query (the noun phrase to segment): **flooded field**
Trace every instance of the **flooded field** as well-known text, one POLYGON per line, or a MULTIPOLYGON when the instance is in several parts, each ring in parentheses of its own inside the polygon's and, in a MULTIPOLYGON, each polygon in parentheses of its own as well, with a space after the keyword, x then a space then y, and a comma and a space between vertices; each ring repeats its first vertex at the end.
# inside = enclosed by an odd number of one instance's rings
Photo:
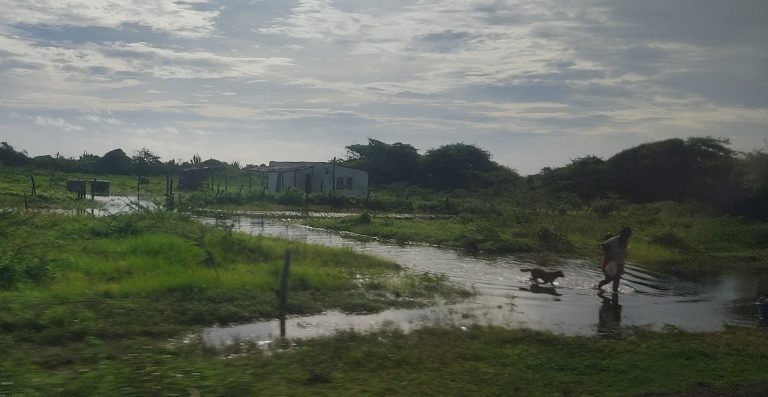
MULTIPOLYGON (((467 301, 456 303, 444 303, 420 309, 388 310, 380 313, 359 315, 330 312, 313 316, 288 318, 285 325, 288 338, 297 339, 329 335, 341 330, 370 331, 390 327, 406 331, 427 325, 447 325, 464 327, 476 324, 509 327, 524 327, 569 335, 588 335, 613 332, 623 326, 643 326, 655 329, 671 326, 692 331, 717 331, 728 325, 754 326, 759 322, 755 306, 756 280, 753 274, 734 272, 699 280, 682 280, 668 275, 649 272, 629 264, 618 295, 597 292, 593 287, 602 277, 597 264, 589 261, 564 259, 557 267, 565 273, 565 278, 560 278, 554 287, 532 285, 528 279, 529 275, 519 269, 535 266, 514 256, 499 256, 489 257, 468 255, 452 249, 415 244, 401 245, 379 241, 363 242, 352 236, 300 226, 290 221, 248 217, 239 217, 228 221, 233 223, 235 230, 255 235, 274 236, 308 243, 337 247, 348 247, 358 252, 390 259, 413 271, 445 274, 453 281, 477 293, 467 301)), ((276 320, 243 325, 211 327, 203 330, 200 336, 207 344, 218 345, 244 340, 267 344, 279 336, 280 323, 276 320)), ((200 218, 206 222, 216 222, 211 218, 200 218)))

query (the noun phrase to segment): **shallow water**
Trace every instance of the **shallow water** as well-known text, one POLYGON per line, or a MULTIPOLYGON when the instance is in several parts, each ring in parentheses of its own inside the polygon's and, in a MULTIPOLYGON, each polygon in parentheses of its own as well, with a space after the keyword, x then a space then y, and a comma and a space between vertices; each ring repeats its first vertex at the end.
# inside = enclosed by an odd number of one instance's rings
MULTIPOLYGON (((441 304, 421 309, 393 309, 374 314, 359 315, 330 312, 313 316, 289 318, 285 323, 287 338, 298 339, 330 335, 341 330, 372 331, 384 328, 398 328, 406 332, 419 327, 432 325, 469 326, 474 324, 493 325, 512 328, 523 327, 569 335, 585 335, 612 333, 622 326, 644 326, 655 329, 671 326, 692 331, 717 331, 728 325, 754 326, 759 322, 754 301, 758 282, 752 274, 728 273, 709 279, 693 281, 681 280, 668 275, 650 272, 629 264, 618 295, 599 293, 593 287, 603 277, 597 264, 586 260, 563 259, 557 267, 567 276, 559 279, 555 286, 535 286, 528 281, 529 274, 521 272, 521 268, 537 266, 514 256, 484 256, 468 255, 453 249, 416 244, 400 245, 382 241, 362 242, 339 233, 305 227, 286 221, 260 218, 238 217, 230 221, 236 230, 255 235, 274 236, 308 243, 337 247, 350 247, 355 251, 392 260, 413 271, 445 274, 453 281, 475 291, 476 295, 466 301, 455 304, 441 304)), ((241 340, 268 343, 280 335, 278 320, 241 325, 209 327, 203 330, 201 336, 206 343, 218 346, 241 340)), ((206 222, 216 222, 210 218, 200 218, 206 222)))
POLYGON ((92 208, 85 208, 76 210, 68 209, 44 208, 39 210, 44 212, 70 214, 86 214, 99 217, 119 214, 123 213, 136 211, 140 209, 154 209, 159 207, 154 201, 148 199, 124 196, 97 196, 92 199, 99 206, 92 208))

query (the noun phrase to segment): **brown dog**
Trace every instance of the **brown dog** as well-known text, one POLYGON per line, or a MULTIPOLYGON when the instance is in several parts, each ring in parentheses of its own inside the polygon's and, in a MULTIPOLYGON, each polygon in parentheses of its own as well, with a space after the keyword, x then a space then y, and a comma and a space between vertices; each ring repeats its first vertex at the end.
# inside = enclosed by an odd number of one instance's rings
POLYGON ((552 284, 555 279, 559 277, 564 277, 563 272, 559 270, 555 271, 547 271, 542 269, 534 268, 524 268, 520 271, 526 272, 530 272, 531 274, 530 280, 533 282, 538 283, 538 280, 542 280, 543 283, 548 283, 552 284))

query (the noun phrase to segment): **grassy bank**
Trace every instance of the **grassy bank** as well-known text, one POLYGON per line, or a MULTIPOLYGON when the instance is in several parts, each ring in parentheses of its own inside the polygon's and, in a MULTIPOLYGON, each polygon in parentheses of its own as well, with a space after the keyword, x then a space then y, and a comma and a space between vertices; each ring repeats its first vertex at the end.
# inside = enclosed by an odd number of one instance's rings
POLYGON ((634 232, 631 242, 630 260, 651 267, 662 267, 674 270, 693 270, 708 269, 721 265, 768 265, 768 225, 714 213, 701 206, 670 203, 627 205, 606 214, 577 210, 561 212, 544 211, 532 208, 510 208, 499 210, 494 214, 461 215, 448 219, 399 219, 366 215, 342 219, 309 219, 305 222, 312 226, 347 231, 399 241, 417 241, 465 249, 501 253, 544 254, 598 258, 600 251, 597 244, 608 234, 615 233, 623 225, 631 226, 634 232))
MULTIPOLYGON (((23 346, 10 349, 0 365, 0 395, 46 396, 245 395, 318 396, 636 396, 652 393, 699 395, 699 390, 718 391, 718 396, 729 396, 742 389, 754 390, 757 396, 768 390, 765 375, 768 352, 765 330, 735 329, 716 334, 652 333, 639 330, 627 331, 619 338, 563 337, 530 331, 489 328, 474 328, 464 331, 457 329, 426 329, 405 335, 395 331, 367 335, 341 334, 331 338, 303 342, 287 351, 275 351, 266 354, 258 350, 243 354, 243 346, 225 355, 196 344, 176 346, 156 340, 133 338, 106 343, 93 337, 67 346, 23 346)), ((8 348, 8 338, 3 336, 3 347, 8 348)))

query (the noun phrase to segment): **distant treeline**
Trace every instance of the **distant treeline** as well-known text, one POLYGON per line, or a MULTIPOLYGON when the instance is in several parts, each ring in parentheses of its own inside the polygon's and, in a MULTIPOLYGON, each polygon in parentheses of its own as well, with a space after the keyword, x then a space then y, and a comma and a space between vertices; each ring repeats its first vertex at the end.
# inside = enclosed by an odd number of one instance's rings
MULTIPOLYGON (((422 156, 412 145, 401 143, 388 144, 371 138, 367 143, 346 146, 348 156, 339 163, 369 172, 370 187, 381 189, 394 184, 410 185, 441 192, 457 191, 492 191, 499 195, 515 195, 531 200, 541 200, 569 206, 583 206, 591 203, 621 200, 638 203, 662 201, 693 201, 707 203, 728 213, 768 220, 768 153, 764 150, 743 153, 731 150, 726 139, 693 137, 686 139, 671 139, 639 145, 625 150, 605 160, 595 156, 580 157, 563 167, 542 169, 538 174, 523 177, 513 170, 493 161, 489 152, 470 144, 455 143, 428 150, 422 156)), ((181 163, 174 160, 164 162, 148 149, 139 149, 131 157, 119 148, 100 156, 85 153, 77 159, 46 155, 32 158, 3 141, 0 145, 0 165, 31 166, 65 172, 83 172, 142 175, 172 173, 187 168, 213 166, 240 169, 239 163, 227 163, 213 159, 203 161, 199 155, 181 163)))
POLYGON ((670 139, 641 145, 622 151, 606 160, 593 156, 577 158, 567 165, 559 168, 544 168, 537 174, 522 178, 516 172, 492 161, 490 153, 474 146, 459 143, 442 146, 420 155, 413 146, 401 143, 387 144, 370 138, 368 145, 347 145, 348 157, 345 163, 369 172, 372 186, 403 182, 441 191, 457 189, 473 190, 493 188, 501 194, 527 193, 522 196, 532 199, 539 197, 565 205, 582 206, 609 198, 638 203, 665 201, 693 201, 707 203, 718 209, 734 214, 764 219, 768 219, 768 153, 761 151, 741 153, 728 148, 729 143, 726 139, 693 137, 686 139, 670 139))
POLYGON ((0 142, 0 165, 23 166, 29 166, 46 169, 50 169, 62 172, 73 172, 146 176, 173 173, 185 169, 199 167, 227 167, 239 169, 241 165, 237 162, 228 163, 213 159, 203 160, 199 155, 195 155, 189 161, 179 162, 172 160, 165 162, 161 161, 159 157, 150 150, 145 148, 136 151, 132 156, 128 156, 122 149, 116 149, 108 152, 101 156, 85 153, 78 158, 68 158, 57 154, 53 156, 46 155, 29 158, 25 150, 18 151, 6 142, 0 142))

